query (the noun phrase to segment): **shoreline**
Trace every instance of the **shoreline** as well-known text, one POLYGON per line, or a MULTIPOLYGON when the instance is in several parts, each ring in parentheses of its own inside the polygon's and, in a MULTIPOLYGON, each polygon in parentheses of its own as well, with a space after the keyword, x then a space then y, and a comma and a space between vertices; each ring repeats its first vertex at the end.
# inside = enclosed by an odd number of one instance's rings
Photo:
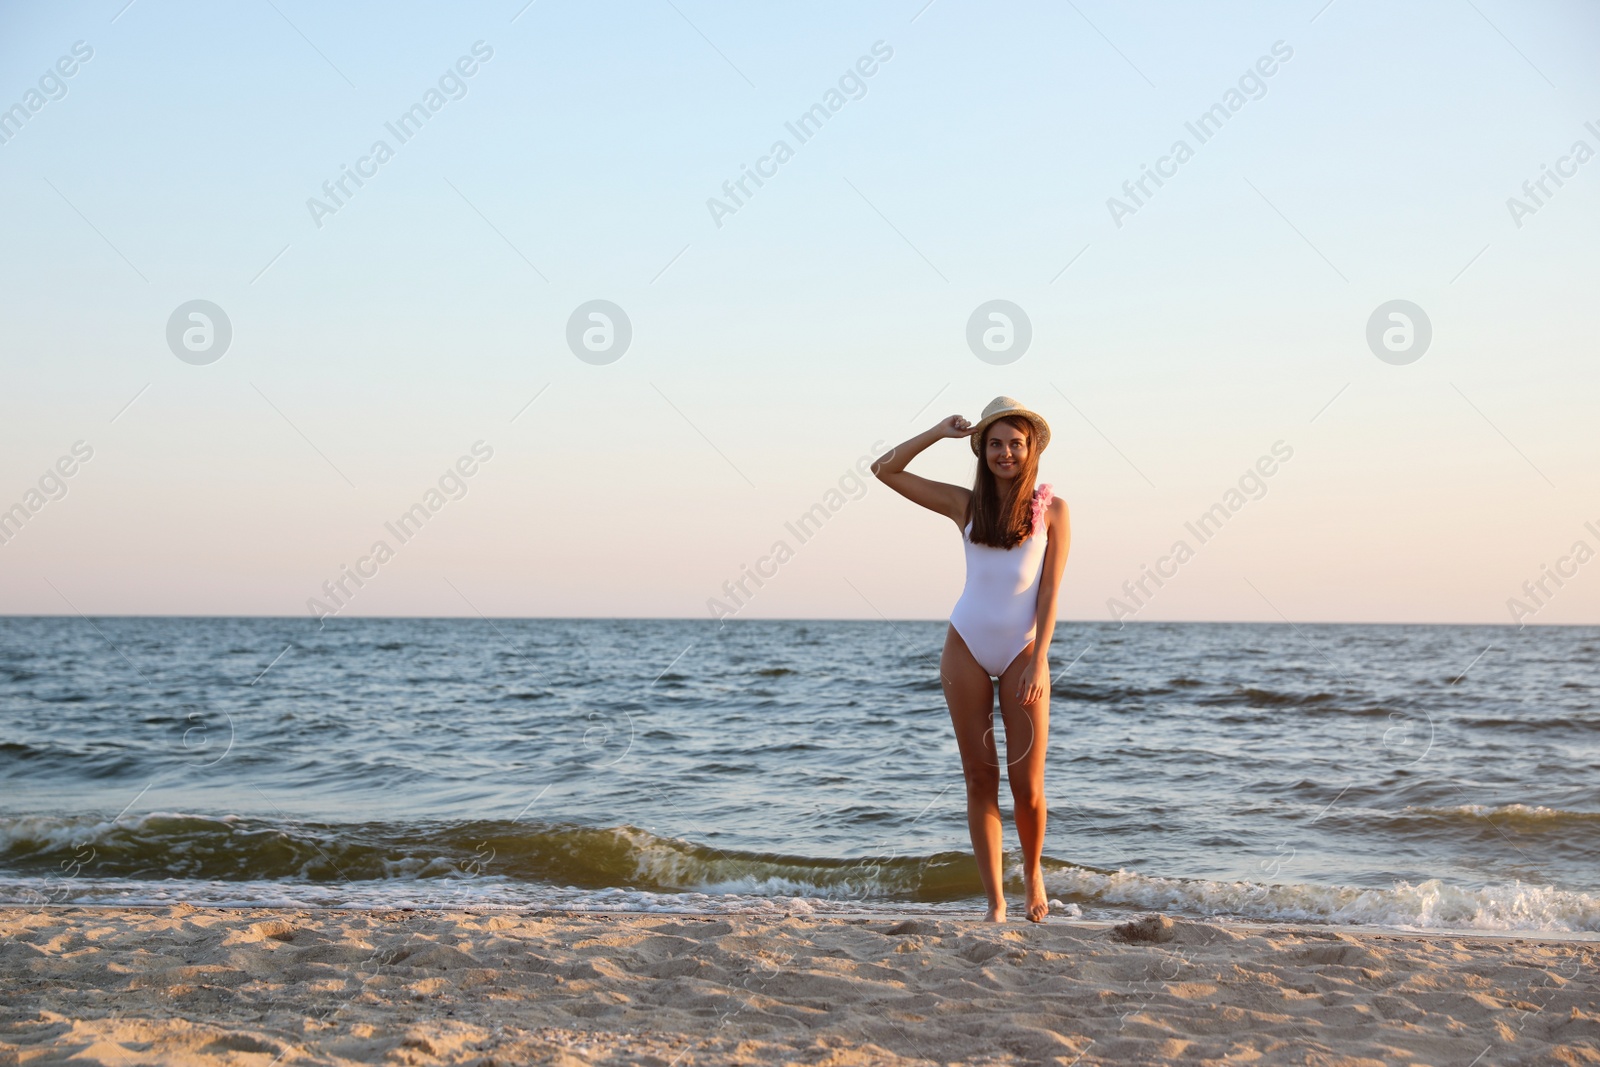
MULTIPOLYGON (((0 914, 17 910, 95 910, 164 913, 178 907, 227 912, 306 912, 332 915, 394 912, 432 916, 465 915, 479 916, 512 915, 525 918, 568 918, 572 919, 647 918, 738 919, 774 923, 789 919, 812 922, 911 921, 970 922, 982 925, 983 909, 975 908, 969 912, 900 912, 887 909, 855 912, 837 911, 810 914, 745 911, 598 909, 527 907, 510 904, 479 904, 463 906, 356 904, 337 906, 299 904, 173 903, 109 903, 87 902, 34 905, 0 900, 0 914)), ((1311 920, 1261 921, 1163 912, 1175 922, 1249 933, 1347 933, 1358 936, 1464 940, 1524 941, 1534 943, 1590 944, 1600 948, 1600 931, 1499 930, 1444 927, 1395 927, 1369 924, 1344 924, 1311 920)), ((1090 919, 1052 914, 1044 924, 1028 923, 1020 908, 1001 927, 1067 926, 1098 932, 1152 912, 1148 909, 1128 909, 1125 919, 1090 919)))
POLYGON ((1600 1063, 1600 943, 1537 933, 1367 930, 1309 924, 1232 924, 1177 920, 1166 943, 1122 943, 1107 922, 1060 917, 1041 923, 887 914, 792 916, 711 913, 518 911, 507 909, 49 905, 0 907, 0 949, 8 982, 0 1007, 0 1064, 75 1059, 110 1064, 412 1063, 707 1064, 1111 1064, 1234 1058, 1256 1063, 1531 1062, 1600 1063))

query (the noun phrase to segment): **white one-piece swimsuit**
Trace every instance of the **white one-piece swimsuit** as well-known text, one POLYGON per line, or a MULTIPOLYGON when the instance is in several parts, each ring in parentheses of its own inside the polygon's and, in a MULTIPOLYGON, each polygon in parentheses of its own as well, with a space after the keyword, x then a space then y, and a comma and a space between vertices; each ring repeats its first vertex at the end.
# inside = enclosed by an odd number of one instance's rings
POLYGON ((966 586, 948 618, 977 661, 990 676, 998 677, 1035 637, 1039 583, 1048 540, 1046 510, 1053 497, 1050 484, 1037 486, 1033 499, 1031 536, 1009 549, 972 543, 970 520, 963 529, 966 563, 966 586))

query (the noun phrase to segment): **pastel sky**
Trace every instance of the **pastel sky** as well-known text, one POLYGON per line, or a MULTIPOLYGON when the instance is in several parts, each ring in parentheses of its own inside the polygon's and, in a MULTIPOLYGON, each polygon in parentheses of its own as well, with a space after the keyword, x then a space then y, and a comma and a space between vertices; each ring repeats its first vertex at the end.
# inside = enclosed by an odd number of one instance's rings
MULTIPOLYGON (((1055 433, 1041 468, 1074 517, 1061 618, 1109 619, 1116 597, 1142 620, 1510 622, 1516 596, 1536 623, 1600 623, 1600 457, 1595 245, 1600 223, 1600 8, 1583 0, 1190 4, 859 2, 783 7, 684 0, 347 5, 106 0, 0 9, 3 367, 0 449, 0 610, 11 613, 310 615, 344 576, 341 615, 710 616, 709 603, 782 542, 791 550, 740 606, 739 617, 945 618, 962 589, 962 548, 954 526, 851 471, 885 447, 1006 393, 1044 413, 1055 433), (969 318, 996 299, 1022 309, 1032 334, 1025 350, 969 346, 969 318), (573 314, 597 299, 623 310, 632 336, 619 354, 617 323, 573 314), (1203 542, 1186 526, 1220 503, 1226 518, 1203 542), (787 526, 820 504, 825 519, 803 543, 787 526), (1133 601, 1125 586, 1159 565, 1169 576, 1133 601), (426 520, 403 540, 389 527, 419 505, 426 520)), ((913 472, 968 485, 975 463, 966 442, 943 442, 913 462, 913 472)))

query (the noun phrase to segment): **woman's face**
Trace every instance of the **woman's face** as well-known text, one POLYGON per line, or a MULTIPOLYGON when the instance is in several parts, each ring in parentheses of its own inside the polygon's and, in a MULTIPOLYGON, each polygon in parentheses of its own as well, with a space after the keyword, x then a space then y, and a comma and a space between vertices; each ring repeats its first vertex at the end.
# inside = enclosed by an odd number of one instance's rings
POLYGON ((985 454, 988 467, 997 479, 1008 480, 1016 477, 1027 457, 1028 441, 1024 432, 1004 421, 997 421, 986 429, 985 454))

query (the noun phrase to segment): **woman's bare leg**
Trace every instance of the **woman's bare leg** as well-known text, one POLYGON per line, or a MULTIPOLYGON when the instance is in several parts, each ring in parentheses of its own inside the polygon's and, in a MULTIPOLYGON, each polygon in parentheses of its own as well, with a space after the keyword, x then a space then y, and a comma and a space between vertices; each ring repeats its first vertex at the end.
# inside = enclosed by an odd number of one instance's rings
POLYGON ((1018 682, 1035 649, 1032 643, 1003 672, 1000 685, 1000 706, 1005 729, 1007 774, 1014 805, 1014 816, 1023 855, 1027 916, 1030 921, 1041 921, 1048 913, 1048 899, 1044 888, 1040 866, 1047 819, 1047 806, 1043 782, 1049 723, 1049 690, 1033 705, 1023 705, 1017 695, 1018 682))
POLYGON ((974 853, 988 902, 987 921, 1005 921, 1006 907, 1002 882, 1002 825, 998 802, 999 768, 992 721, 994 702, 993 682, 976 660, 954 627, 949 627, 940 663, 942 686, 960 751, 966 788, 968 823, 974 853))

